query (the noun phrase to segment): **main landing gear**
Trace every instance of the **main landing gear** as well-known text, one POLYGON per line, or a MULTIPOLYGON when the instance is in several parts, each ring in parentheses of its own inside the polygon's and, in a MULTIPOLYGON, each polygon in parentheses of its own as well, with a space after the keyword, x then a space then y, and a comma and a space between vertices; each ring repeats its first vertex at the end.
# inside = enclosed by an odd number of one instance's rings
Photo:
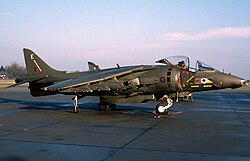
MULTIPOLYGON (((99 101, 101 102, 98 104, 99 111, 107 111, 116 110, 116 104, 114 103, 108 103, 103 101, 99 101)), ((72 98, 74 106, 73 109, 73 113, 79 113, 80 111, 79 107, 78 106, 78 100, 84 97, 80 95, 76 95, 76 96, 72 98)))
POLYGON ((161 104, 160 102, 156 107, 156 113, 159 114, 164 114, 168 113, 168 108, 169 108, 173 105, 173 101, 170 97, 169 99, 168 96, 165 96, 160 99, 161 100, 161 104))
POLYGON ((116 104, 114 103, 105 103, 107 102, 100 101, 98 105, 99 111, 107 111, 116 110, 116 104))

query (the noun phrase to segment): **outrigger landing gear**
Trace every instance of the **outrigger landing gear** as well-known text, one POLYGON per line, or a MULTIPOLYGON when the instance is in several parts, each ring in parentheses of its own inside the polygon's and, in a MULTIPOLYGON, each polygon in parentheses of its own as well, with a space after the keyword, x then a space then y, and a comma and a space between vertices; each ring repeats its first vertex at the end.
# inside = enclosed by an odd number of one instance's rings
POLYGON ((173 105, 173 101, 170 97, 169 99, 168 96, 165 96, 161 98, 161 103, 160 103, 156 106, 156 110, 157 114, 164 114, 168 113, 168 108, 169 108, 173 105))
POLYGON ((73 111, 73 113, 79 113, 80 109, 79 111, 78 102, 78 95, 76 95, 76 96, 72 98, 74 106, 73 111))
POLYGON ((177 90, 176 92, 176 101, 178 104, 179 100, 179 94, 177 90))
POLYGON ((108 103, 101 101, 101 103, 100 101, 98 105, 99 111, 107 111, 116 110, 116 104, 114 103, 108 103))

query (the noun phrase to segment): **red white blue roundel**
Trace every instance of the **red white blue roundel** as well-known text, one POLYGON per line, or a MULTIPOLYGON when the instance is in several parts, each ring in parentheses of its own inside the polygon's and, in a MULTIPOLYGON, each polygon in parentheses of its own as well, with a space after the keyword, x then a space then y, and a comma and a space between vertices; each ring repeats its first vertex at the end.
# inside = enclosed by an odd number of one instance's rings
POLYGON ((205 78, 195 78, 195 84, 209 84, 213 83, 212 79, 210 78, 211 79, 205 78))
POLYGON ((161 77, 160 80, 161 83, 163 83, 167 80, 166 79, 165 77, 161 77))

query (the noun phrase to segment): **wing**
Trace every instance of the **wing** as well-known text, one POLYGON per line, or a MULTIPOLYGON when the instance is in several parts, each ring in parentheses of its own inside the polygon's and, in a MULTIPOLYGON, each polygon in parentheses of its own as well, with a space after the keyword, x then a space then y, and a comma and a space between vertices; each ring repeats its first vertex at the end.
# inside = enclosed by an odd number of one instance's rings
MULTIPOLYGON (((152 68, 144 68, 144 66, 132 66, 128 67, 116 68, 107 70, 103 70, 100 72, 93 74, 85 76, 80 77, 75 79, 66 80, 56 84, 48 86, 43 88, 43 90, 50 91, 58 91, 81 86, 88 85, 99 82, 122 76, 124 76, 131 73, 136 72, 150 70, 154 69, 152 68)), ((106 88, 107 91, 108 89, 108 87, 104 87, 106 88)), ((91 92, 90 90, 89 92, 91 92)))

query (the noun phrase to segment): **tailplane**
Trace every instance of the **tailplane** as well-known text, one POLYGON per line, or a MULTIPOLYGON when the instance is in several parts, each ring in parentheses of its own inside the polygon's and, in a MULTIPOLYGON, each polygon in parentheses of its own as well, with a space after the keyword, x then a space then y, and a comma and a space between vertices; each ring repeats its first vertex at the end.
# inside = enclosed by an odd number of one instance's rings
POLYGON ((32 51, 28 49, 23 49, 25 61, 27 72, 27 76, 23 78, 16 79, 16 84, 6 87, 7 88, 9 88, 17 86, 21 84, 28 83, 29 83, 29 87, 31 95, 34 96, 42 96, 56 94, 55 92, 48 92, 41 89, 45 87, 54 84, 54 81, 53 76, 63 74, 67 74, 63 71, 59 71, 54 69, 47 64, 37 55, 32 51))
POLYGON ((45 91, 41 89, 45 87, 54 84, 54 81, 53 76, 57 75, 61 75, 63 72, 65 75, 65 72, 56 70, 51 67, 47 64, 37 55, 32 51, 28 49, 23 49, 26 66, 27 72, 27 77, 22 80, 18 83, 18 81, 16 85, 28 82, 31 95, 34 96, 40 96, 56 94, 56 93, 45 91))

